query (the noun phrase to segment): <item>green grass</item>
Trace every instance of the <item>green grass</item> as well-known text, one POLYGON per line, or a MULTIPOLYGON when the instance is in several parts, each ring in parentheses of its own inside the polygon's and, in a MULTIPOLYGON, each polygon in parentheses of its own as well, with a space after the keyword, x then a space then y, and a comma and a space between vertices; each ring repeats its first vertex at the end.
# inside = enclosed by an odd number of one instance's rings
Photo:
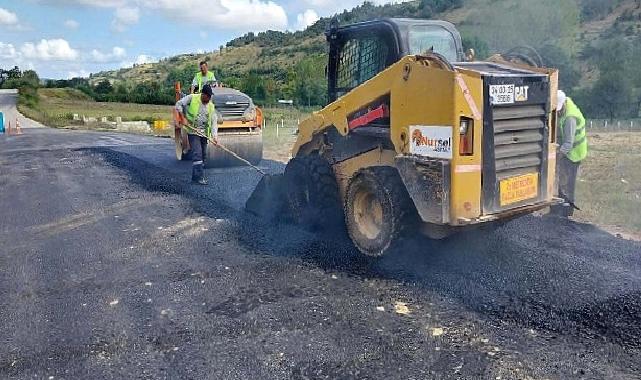
POLYGON ((96 102, 78 90, 70 89, 41 89, 37 91, 40 96, 40 103, 34 108, 20 107, 20 111, 26 116, 51 127, 64 127, 74 125, 73 114, 100 119, 106 117, 113 121, 116 117, 122 117, 122 121, 132 121, 143 120, 151 122, 155 120, 163 120, 170 121, 172 117, 172 106, 147 105, 126 103, 110 103, 96 102))
POLYGON ((265 158, 286 163, 290 158, 291 150, 296 140, 296 132, 299 121, 303 120, 310 115, 312 109, 300 110, 289 107, 283 108, 270 108, 264 109, 264 113, 266 121, 266 127, 263 132, 264 144, 264 154, 265 158), (284 121, 284 128, 281 126, 284 121))
POLYGON ((588 159, 582 164, 577 190, 577 205, 583 210, 577 213, 577 218, 610 228, 615 231, 621 231, 641 236, 641 172, 640 168, 641 156, 641 133, 616 132, 618 133, 595 133, 590 135, 590 153, 588 159))

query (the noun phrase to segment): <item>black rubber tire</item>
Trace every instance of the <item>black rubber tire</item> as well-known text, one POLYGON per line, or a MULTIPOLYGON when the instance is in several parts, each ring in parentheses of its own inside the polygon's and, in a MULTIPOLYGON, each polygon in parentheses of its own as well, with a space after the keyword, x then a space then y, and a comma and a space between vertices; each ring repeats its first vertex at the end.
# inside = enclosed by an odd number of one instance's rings
POLYGON ((404 234, 414 228, 418 219, 416 209, 397 170, 391 167, 373 167, 360 170, 350 181, 346 195, 345 216, 348 233, 357 248, 366 256, 379 257, 385 255, 404 234), (380 206, 380 219, 369 231, 363 220, 367 220, 361 205, 363 197, 376 201, 380 206))
POLYGON ((287 199, 290 218, 292 222, 310 227, 311 229, 328 231, 342 226, 343 215, 338 187, 332 165, 314 151, 309 155, 292 158, 285 169, 285 177, 287 188, 287 199))

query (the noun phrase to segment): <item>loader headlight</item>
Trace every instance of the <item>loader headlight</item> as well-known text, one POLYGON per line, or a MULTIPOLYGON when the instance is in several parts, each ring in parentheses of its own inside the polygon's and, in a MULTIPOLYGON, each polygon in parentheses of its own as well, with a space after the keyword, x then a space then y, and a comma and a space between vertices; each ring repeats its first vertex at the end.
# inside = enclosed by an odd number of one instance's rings
POLYGON ((471 120, 466 118, 461 118, 460 125, 460 135, 466 135, 470 127, 471 120))
POLYGON ((462 156, 472 156, 474 152, 474 121, 468 118, 462 117, 460 120, 460 124, 459 155, 462 156))
POLYGON ((243 115, 243 120, 247 122, 250 121, 252 121, 256 119, 256 111, 255 107, 248 107, 245 111, 243 115))

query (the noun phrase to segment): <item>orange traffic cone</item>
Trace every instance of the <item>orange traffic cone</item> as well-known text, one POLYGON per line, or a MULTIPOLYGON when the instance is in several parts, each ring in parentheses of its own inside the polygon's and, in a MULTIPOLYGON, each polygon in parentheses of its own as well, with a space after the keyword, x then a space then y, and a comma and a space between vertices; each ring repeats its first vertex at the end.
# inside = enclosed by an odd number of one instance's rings
POLYGON ((12 135, 12 132, 11 123, 9 120, 6 128, 6 134, 8 135, 12 135))
POLYGON ((15 124, 16 126, 16 133, 17 135, 21 135, 22 133, 22 131, 19 123, 17 119, 16 120, 15 124))

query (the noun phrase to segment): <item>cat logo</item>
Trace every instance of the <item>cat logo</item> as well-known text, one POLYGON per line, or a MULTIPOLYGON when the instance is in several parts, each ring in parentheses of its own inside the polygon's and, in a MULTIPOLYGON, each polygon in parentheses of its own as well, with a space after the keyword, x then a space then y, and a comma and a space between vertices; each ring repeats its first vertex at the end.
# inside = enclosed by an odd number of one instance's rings
POLYGON ((522 86, 518 87, 515 87, 515 101, 518 102, 526 102, 528 101, 529 93, 529 86, 522 86))

